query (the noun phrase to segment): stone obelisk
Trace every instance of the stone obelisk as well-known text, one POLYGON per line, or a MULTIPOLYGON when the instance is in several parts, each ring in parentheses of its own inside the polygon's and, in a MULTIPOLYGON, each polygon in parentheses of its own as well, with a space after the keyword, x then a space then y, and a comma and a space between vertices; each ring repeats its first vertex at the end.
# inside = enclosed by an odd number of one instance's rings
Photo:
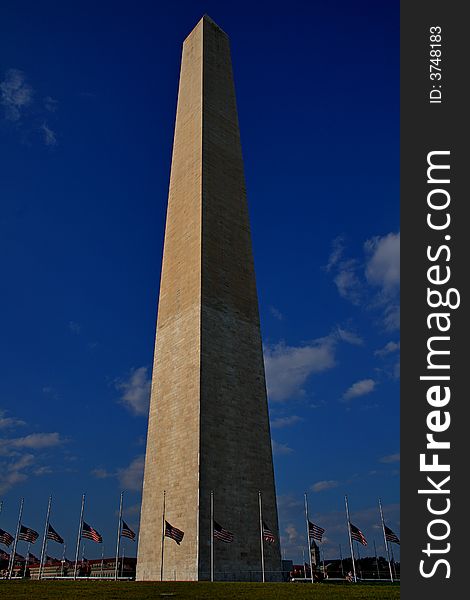
POLYGON ((262 494, 263 520, 276 537, 275 544, 264 544, 265 578, 270 579, 269 571, 280 571, 278 523, 259 314, 235 95, 228 37, 209 17, 204 16, 185 40, 183 46, 157 322, 137 564, 137 580, 208 580, 211 573, 211 492, 213 492, 214 520, 235 536, 231 544, 215 539, 213 545, 214 579, 261 579, 261 557, 258 491, 262 494), (181 544, 162 536, 164 491, 165 495, 165 520, 185 533, 181 544))

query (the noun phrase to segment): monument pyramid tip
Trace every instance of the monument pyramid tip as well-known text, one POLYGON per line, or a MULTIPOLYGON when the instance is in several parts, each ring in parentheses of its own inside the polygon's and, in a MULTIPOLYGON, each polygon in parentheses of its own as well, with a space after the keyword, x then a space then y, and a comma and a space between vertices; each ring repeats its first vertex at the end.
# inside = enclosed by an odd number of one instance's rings
POLYGON ((204 14, 198 21, 186 38, 185 43, 197 29, 205 24, 209 24, 217 29, 221 33, 228 38, 227 34, 208 14, 204 14))
POLYGON ((205 12, 200 20, 201 21, 209 23, 213 25, 222 32, 226 35, 227 35, 225 31, 206 13, 205 12))

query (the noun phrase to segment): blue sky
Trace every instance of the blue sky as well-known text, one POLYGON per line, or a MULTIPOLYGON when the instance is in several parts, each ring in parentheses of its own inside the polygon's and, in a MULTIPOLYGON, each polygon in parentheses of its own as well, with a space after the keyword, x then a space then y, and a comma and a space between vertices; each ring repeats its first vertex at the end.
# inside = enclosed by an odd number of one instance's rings
MULTIPOLYGON (((5 2, 0 9, 0 215, 1 297, 0 496, 4 501, 0 528, 14 530, 20 496, 25 498, 24 524, 37 529, 42 528, 49 494, 54 496, 51 523, 67 541, 69 559, 73 556, 82 492, 87 494, 85 520, 103 534, 106 554, 113 554, 119 491, 126 488, 124 519, 137 529, 157 301, 182 40, 206 12, 230 35, 252 229, 270 407, 282 544, 286 557, 300 560, 304 545, 303 492, 308 491, 312 519, 326 529, 325 558, 336 558, 340 543, 346 556, 344 495, 348 493, 352 521, 383 554, 376 498, 382 497, 387 524, 399 534, 399 41, 398 2, 330 1, 258 4, 185 1, 160 6, 157 2, 5 2)), ((86 541, 85 555, 100 557, 98 545, 86 541)), ((135 555, 135 544, 126 541, 126 554, 135 555)), ((52 542, 48 554, 61 554, 52 542)))

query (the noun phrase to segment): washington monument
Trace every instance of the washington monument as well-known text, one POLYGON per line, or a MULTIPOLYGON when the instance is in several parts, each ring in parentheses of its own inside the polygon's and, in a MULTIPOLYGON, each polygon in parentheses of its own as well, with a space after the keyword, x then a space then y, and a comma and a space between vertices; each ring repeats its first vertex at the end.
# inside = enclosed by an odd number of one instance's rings
POLYGON ((208 580, 213 566, 214 579, 256 580, 261 578, 261 560, 259 491, 262 499, 262 520, 274 535, 275 542, 263 546, 266 577, 280 570, 279 536, 260 324, 238 121, 228 37, 209 17, 204 16, 183 43, 157 322, 137 564, 137 580, 208 580), (211 519, 211 493, 213 493, 213 521, 234 535, 231 544, 214 538, 211 519), (180 544, 162 534, 165 521, 185 533, 180 544))

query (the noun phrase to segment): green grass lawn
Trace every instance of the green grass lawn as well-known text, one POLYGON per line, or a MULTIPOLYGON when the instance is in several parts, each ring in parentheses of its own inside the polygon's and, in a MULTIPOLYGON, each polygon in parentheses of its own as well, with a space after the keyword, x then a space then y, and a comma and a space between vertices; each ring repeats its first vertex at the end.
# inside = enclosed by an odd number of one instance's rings
POLYGON ((367 600, 371 599, 394 600, 400 597, 399 585, 381 584, 364 585, 360 584, 334 584, 320 583, 316 584, 300 583, 238 583, 176 582, 140 582, 86 581, 16 581, 0 581, 0 599, 5 600, 41 600, 45 599, 58 600, 139 600, 174 599, 202 600, 209 599, 300 600, 307 599, 330 600, 367 600))

